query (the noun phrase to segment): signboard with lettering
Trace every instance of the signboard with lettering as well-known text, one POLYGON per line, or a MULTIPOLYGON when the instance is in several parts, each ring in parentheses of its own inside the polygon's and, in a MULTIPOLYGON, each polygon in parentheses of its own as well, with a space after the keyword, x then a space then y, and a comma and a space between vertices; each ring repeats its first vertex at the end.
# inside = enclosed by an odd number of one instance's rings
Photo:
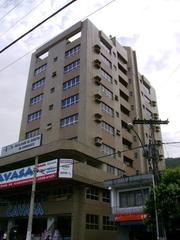
POLYGON ((72 178, 73 174, 73 159, 60 159, 59 162, 59 178, 72 178))
MULTIPOLYGON (((17 186, 21 185, 30 184, 32 183, 33 175, 34 165, 25 167, 17 169, 16 169, 6 172, 0 173, 0 188, 4 188, 17 186)), ((55 159, 47 162, 39 163, 38 165, 37 178, 36 176, 37 182, 49 180, 57 177, 57 159, 55 159)))
MULTIPOLYGON (((9 217, 25 217, 29 215, 29 204, 25 203, 17 203, 19 204, 9 205, 6 212, 6 216, 9 217)), ((40 216, 44 215, 44 210, 40 202, 35 202, 34 206, 33 215, 36 216, 40 216)))
POLYGON ((1 157, 10 155, 20 152, 33 148, 37 147, 41 145, 41 135, 40 135, 30 138, 27 139, 19 142, 17 142, 13 144, 3 147, 1 151, 1 156, 3 156, 1 157))
POLYGON ((115 222, 119 222, 134 221, 138 221, 142 220, 141 221, 145 219, 145 214, 142 212, 133 212, 131 213, 126 213, 116 214, 115 217, 115 222))

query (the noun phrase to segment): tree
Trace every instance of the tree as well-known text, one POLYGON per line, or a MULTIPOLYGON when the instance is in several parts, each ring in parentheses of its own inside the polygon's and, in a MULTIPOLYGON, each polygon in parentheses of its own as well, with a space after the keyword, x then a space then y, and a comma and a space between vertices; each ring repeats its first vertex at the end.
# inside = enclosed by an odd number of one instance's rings
MULTIPOLYGON (((172 169, 167 169, 164 171, 159 184, 156 186, 155 190, 157 211, 160 218, 163 219, 163 223, 167 232, 174 231, 180 221, 180 167, 172 169)), ((149 198, 146 203, 145 208, 145 212, 147 215, 147 219, 146 217, 145 224, 152 230, 156 229, 155 228, 155 212, 154 203, 153 190, 152 190, 149 198)))

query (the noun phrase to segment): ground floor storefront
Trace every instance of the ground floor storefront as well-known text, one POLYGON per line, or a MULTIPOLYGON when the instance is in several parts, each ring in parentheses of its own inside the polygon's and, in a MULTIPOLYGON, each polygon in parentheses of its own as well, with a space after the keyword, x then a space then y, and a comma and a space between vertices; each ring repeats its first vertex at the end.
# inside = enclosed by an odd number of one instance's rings
MULTIPOLYGON (((33 220, 32 231, 32 238, 35 239, 41 239, 43 240, 48 239, 52 239, 56 240, 60 239, 67 240, 73 239, 71 237, 71 216, 67 216, 59 215, 61 216, 51 217, 47 217, 39 218, 35 217, 33 220)), ((7 230, 7 234, 10 240, 17 239, 26 239, 27 228, 28 222, 28 218, 26 217, 14 217, 16 218, 2 219, 1 218, 0 225, 1 232, 6 232, 7 230)))
MULTIPOLYGON (((61 181, 55 180, 56 181, 45 182, 37 185, 33 217, 32 234, 32 238, 38 240, 52 239, 53 240, 92 240, 101 238, 104 240, 117 240, 117 229, 110 217, 111 214, 109 200, 110 202, 109 193, 107 190, 71 180, 65 180, 61 181)), ((29 205, 31 194, 31 185, 27 186, 17 187, 13 189, 3 189, 1 192, 1 200, 3 204, 0 207, 0 232, 7 232, 8 240, 22 240, 26 239, 29 211, 29 205)))

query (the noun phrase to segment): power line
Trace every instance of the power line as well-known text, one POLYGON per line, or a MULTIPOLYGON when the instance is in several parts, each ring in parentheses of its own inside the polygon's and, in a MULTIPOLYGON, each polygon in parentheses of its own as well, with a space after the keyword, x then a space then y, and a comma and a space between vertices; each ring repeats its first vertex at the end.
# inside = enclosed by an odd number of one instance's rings
MULTIPOLYGON (((1 69, 0 68, 0 72, 1 72, 8 68, 23 58, 27 55, 31 53, 33 50, 34 52, 34 49, 30 51, 25 54, 9 64, 1 69)), ((102 7, 101 7, 93 12, 86 16, 85 18, 81 19, 81 21, 84 21, 82 20, 88 18, 88 16, 90 16, 102 9, 115 1, 117 0, 114 0, 108 3, 102 7)))
POLYGON ((21 4, 24 0, 22 0, 18 3, 10 10, 4 15, 0 18, 0 22, 10 13, 21 4))
POLYGON ((53 17, 61 11, 70 5, 74 2, 78 0, 72 0, 72 1, 68 3, 58 10, 42 21, 34 27, 32 28, 28 31, 12 42, 8 45, 2 49, 1 48, 0 53, 4 52, 4 51, 13 45, 21 39, 27 35, 40 26, 51 18, 53 17))
POLYGON ((17 62, 24 58, 26 56, 33 52, 36 48, 33 49, 26 53, 22 56, 18 58, 14 61, 7 65, 1 69, 0 68, 0 72, 1 72, 13 65, 17 62))
POLYGON ((82 19, 82 21, 86 19, 92 15, 96 13, 104 8, 109 5, 116 1, 117 0, 113 0, 109 2, 103 6, 94 11, 82 19))
POLYGON ((0 37, 4 36, 4 35, 17 25, 18 23, 29 15, 37 8, 46 0, 42 0, 42 1, 29 11, 28 13, 18 20, 4 32, 1 34, 0 33, 0 37))

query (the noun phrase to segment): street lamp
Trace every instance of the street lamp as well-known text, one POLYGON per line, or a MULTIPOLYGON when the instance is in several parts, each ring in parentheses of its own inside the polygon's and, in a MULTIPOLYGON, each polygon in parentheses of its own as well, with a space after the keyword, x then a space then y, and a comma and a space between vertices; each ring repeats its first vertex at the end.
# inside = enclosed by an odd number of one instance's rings
MULTIPOLYGON (((159 225, 158 214, 157 209, 156 198, 155 187, 154 172, 152 172, 152 177, 153 193, 154 203, 155 209, 155 213, 156 229, 156 234, 157 240, 161 239, 160 238, 159 229, 159 225)), ((127 129, 130 130, 132 130, 138 138, 139 141, 143 150, 143 153, 144 157, 148 158, 149 164, 150 164, 151 159, 151 155, 150 157, 149 152, 145 147, 139 135, 136 130, 135 130, 133 125, 132 123, 128 123, 127 125, 127 129)))

